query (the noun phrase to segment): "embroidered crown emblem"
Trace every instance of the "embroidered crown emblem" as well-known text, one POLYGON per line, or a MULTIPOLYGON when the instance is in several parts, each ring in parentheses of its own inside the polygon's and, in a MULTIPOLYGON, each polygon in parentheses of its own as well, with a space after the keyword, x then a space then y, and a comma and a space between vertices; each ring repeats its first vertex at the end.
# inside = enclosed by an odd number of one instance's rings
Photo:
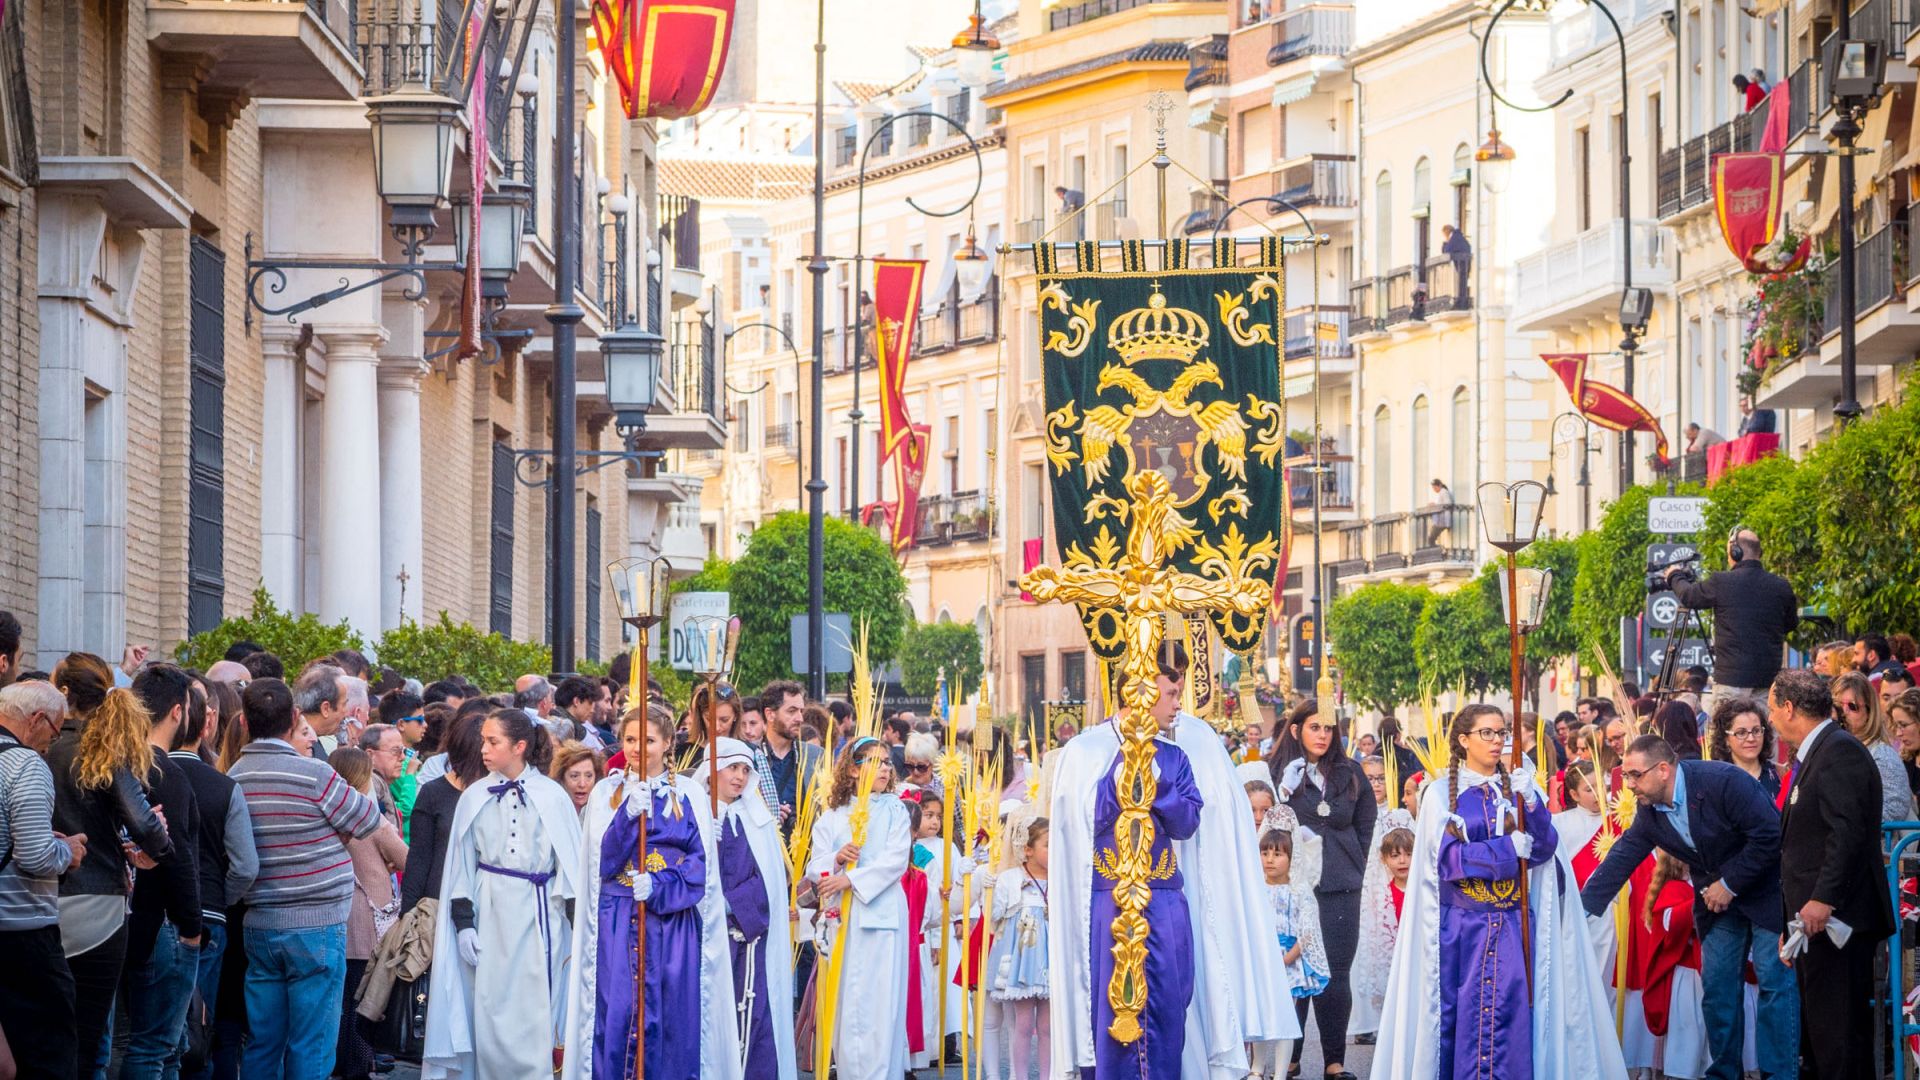
POLYGON ((1190 363, 1209 342, 1209 331, 1206 321, 1196 313, 1182 308, 1169 307, 1156 282, 1147 306, 1133 310, 1115 319, 1109 326, 1108 343, 1128 365, 1150 360, 1171 360, 1190 363))

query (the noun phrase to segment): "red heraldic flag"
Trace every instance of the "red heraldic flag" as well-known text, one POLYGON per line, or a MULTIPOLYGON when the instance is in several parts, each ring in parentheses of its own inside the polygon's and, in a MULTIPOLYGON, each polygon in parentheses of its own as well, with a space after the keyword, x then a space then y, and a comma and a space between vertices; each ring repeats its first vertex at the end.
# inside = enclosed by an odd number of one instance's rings
POLYGON ((592 24, 608 68, 618 86, 628 118, 682 118, 702 111, 712 98, 725 65, 734 21, 735 0, 593 0, 592 24))
POLYGON ((926 466, 929 432, 926 426, 913 424, 905 398, 905 378, 919 317, 926 265, 924 260, 875 259, 874 264, 874 290, 875 348, 879 359, 881 448, 879 465, 891 460, 895 464, 896 502, 887 508, 896 552, 910 548, 917 525, 917 501, 926 466))
POLYGON ((1768 96, 1769 108, 1759 152, 1714 154, 1709 163, 1716 219, 1728 248, 1749 272, 1761 274, 1790 273, 1803 266, 1811 250, 1811 237, 1804 238, 1795 251, 1781 260, 1779 254, 1770 262, 1765 251, 1774 244, 1782 215, 1784 157, 1791 110, 1791 83, 1783 78, 1768 96))
POLYGON ((1616 387, 1587 380, 1586 375, 1589 353, 1543 354, 1541 358, 1567 388, 1575 408, 1581 415, 1604 428, 1618 432, 1646 431, 1655 435, 1657 456, 1663 464, 1670 460, 1668 442, 1655 417, 1640 403, 1616 387))

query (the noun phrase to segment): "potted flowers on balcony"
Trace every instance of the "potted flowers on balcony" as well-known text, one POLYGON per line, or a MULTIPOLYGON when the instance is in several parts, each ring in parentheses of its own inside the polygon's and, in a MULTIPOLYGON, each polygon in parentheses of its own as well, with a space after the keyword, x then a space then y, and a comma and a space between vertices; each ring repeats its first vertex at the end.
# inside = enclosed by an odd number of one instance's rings
MULTIPOLYGON (((1778 370, 1815 346, 1823 334, 1828 279, 1834 253, 1823 248, 1798 267, 1775 273, 1747 275, 1755 290, 1742 305, 1746 326, 1741 348, 1746 361, 1735 382, 1742 395, 1752 395, 1778 370)), ((1766 253, 1775 265, 1789 265, 1802 240, 1790 231, 1782 233, 1766 253)))

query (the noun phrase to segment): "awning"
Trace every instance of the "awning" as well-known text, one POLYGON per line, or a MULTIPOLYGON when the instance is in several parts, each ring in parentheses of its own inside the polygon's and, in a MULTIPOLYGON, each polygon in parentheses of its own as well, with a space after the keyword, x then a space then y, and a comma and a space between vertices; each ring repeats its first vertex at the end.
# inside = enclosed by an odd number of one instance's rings
POLYGON ((1216 96, 1204 104, 1190 106, 1188 121, 1188 127, 1216 134, 1225 133, 1226 117, 1220 108, 1224 103, 1222 98, 1216 96))
POLYGON ((1304 99, 1311 94, 1316 81, 1314 73, 1307 73, 1276 84, 1273 90, 1271 104, 1276 107, 1285 106, 1304 99))
POLYGON ((988 294, 994 287, 994 277, 998 273, 999 253, 1001 242, 1001 226, 993 223, 984 237, 978 237, 977 242, 984 250, 987 255, 987 264, 988 272, 978 293, 972 297, 962 297, 963 302, 980 299, 988 294))
POLYGON ((1874 109, 1864 118, 1863 131, 1856 144, 1858 152, 1855 157, 1855 204, 1856 208, 1870 197, 1878 188, 1876 178, 1882 177, 1891 166, 1893 155, 1882 152, 1888 138, 1889 124, 1895 111, 1894 102, 1905 95, 1888 95, 1887 101, 1879 108, 1874 109))

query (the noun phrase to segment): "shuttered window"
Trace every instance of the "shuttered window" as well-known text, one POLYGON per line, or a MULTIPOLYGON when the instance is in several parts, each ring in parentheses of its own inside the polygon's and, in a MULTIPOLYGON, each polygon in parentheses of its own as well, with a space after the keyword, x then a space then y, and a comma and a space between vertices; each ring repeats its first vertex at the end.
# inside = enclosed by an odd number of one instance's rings
POLYGON ((512 635, 513 602, 514 506, 515 484, 514 461, 511 449, 505 441, 494 441, 492 452, 491 535, 489 629, 505 636, 512 635))
POLYGON ((189 356, 190 410, 188 632, 195 633, 211 629, 222 620, 224 603, 224 351, 225 333, 224 254, 212 241, 195 235, 190 241, 190 351, 189 356))

